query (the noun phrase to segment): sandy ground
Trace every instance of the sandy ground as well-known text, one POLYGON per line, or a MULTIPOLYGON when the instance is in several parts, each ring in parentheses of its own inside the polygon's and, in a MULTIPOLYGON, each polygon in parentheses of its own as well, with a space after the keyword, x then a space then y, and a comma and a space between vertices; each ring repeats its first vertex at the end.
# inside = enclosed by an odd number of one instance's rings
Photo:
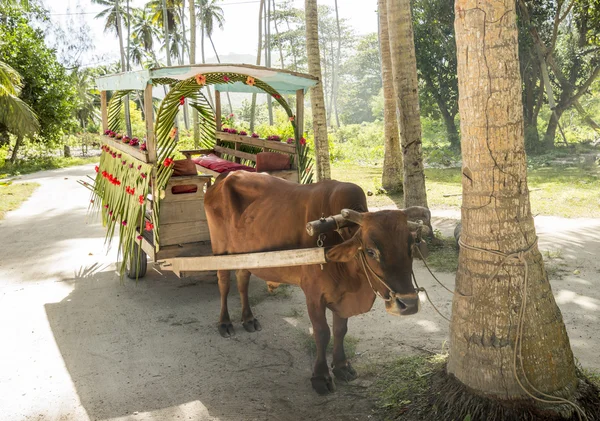
MULTIPOLYGON (((440 351, 447 340, 448 325, 426 302, 419 314, 410 318, 391 318, 378 301, 370 313, 350 319, 349 334, 358 341, 353 362, 363 375, 352 384, 338 384, 338 392, 327 397, 318 397, 310 387, 312 360, 307 340, 310 327, 301 290, 294 289, 274 296, 267 295, 264 283, 256 278, 251 283, 251 301, 264 330, 249 335, 237 322, 237 336, 228 340, 220 338, 215 327, 219 309, 218 293, 213 274, 182 279, 150 269, 142 282, 120 281, 114 270, 117 251, 104 248, 104 231, 97 219, 87 216, 89 192, 75 182, 94 171, 92 165, 39 173, 22 178, 42 185, 18 211, 10 212, 0 226, 0 420, 244 420, 361 420, 374 418, 369 394, 374 375, 368 369, 373 363, 425 350, 440 351)), ((536 218, 541 250, 547 250, 554 292, 565 319, 575 354, 583 366, 600 370, 600 340, 596 328, 600 314, 600 219, 566 219, 540 216, 536 218)), ((451 297, 431 279, 419 261, 415 273, 444 314, 450 315, 451 297)), ((433 226, 450 236, 459 213, 437 210, 433 226)), ((230 296, 232 317, 239 318, 238 297, 234 287, 230 296)), ((438 274, 452 288, 453 274, 438 274)))

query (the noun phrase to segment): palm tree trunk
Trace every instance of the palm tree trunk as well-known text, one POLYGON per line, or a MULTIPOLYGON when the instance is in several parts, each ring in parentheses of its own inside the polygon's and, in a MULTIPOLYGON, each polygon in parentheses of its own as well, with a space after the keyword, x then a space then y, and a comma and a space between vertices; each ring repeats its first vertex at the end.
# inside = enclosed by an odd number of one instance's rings
MULTIPOLYGON (((122 72, 127 71, 125 54, 123 42, 123 38, 121 22, 121 17, 119 5, 119 0, 115 0, 116 14, 116 22, 119 41, 120 52, 121 62, 121 68, 122 72)), ((125 122, 127 135, 130 137, 132 136, 131 122, 130 117, 129 96, 127 95, 124 99, 125 122)))
POLYGON ((380 49, 381 54, 382 79, 384 102, 384 131, 385 143, 382 182, 383 188, 388 191, 399 191, 402 187, 402 175, 403 169, 397 118, 396 117, 396 97, 394 92, 392 68, 387 17, 387 11, 386 0, 378 0, 380 49))
POLYGON ((162 0, 163 17, 163 21, 165 41, 165 48, 167 61, 167 65, 170 67, 171 66, 170 43, 170 37, 168 24, 168 20, 166 0, 162 0))
MULTIPOLYGON (((190 64, 192 65, 196 63, 196 17, 195 10, 194 6, 195 0, 189 0, 188 7, 189 7, 190 29, 190 45, 189 56, 190 64)), ((194 148, 197 149, 199 148, 199 122, 198 113, 196 109, 192 108, 192 124, 193 130, 194 148)))
MULTIPOLYGON (((261 61, 262 37, 262 17, 264 6, 264 0, 261 0, 259 8, 258 27, 258 43, 256 65, 260 65, 261 61)), ((250 131, 254 132, 255 121, 256 109, 256 93, 253 93, 252 96, 250 116, 250 131)))
MULTIPOLYGON (((264 16, 265 28, 265 63, 266 67, 271 67, 271 48, 270 25, 270 0, 267 0, 267 5, 266 12, 264 16)), ((269 125, 273 125, 273 113, 272 100, 270 95, 267 95, 267 104, 269 121, 269 125)))
MULTIPOLYGON (((285 68, 283 52, 281 40, 280 38, 278 45, 278 47, 280 58, 280 66, 283 70, 285 68)), ((277 18, 273 19, 275 31, 277 36, 279 37, 279 32, 277 22, 277 18)), ((275 16, 276 12, 276 4, 275 0, 272 0, 273 13, 275 16)))
MULTIPOLYGON (((571 397, 578 384, 572 352, 560 311, 555 302, 539 250, 530 204, 526 170, 527 166, 524 148, 524 130, 515 5, 514 0, 479 0, 476 9, 471 8, 470 0, 456 0, 456 39, 458 55, 459 104, 461 120, 463 173, 462 230, 459 263, 450 329, 450 354, 446 370, 474 392, 501 400, 526 399, 525 389, 538 396, 531 385, 547 394, 571 397), (523 251, 521 258, 504 260, 487 249, 509 254, 523 251), (524 320, 524 330, 519 334, 519 320, 524 320), (519 381, 525 386, 520 386, 513 372, 515 366, 519 381), (527 305, 521 318, 521 310, 525 299, 527 305)), ((529 399, 527 404, 537 404, 529 399)))
POLYGON ((341 59, 341 29, 340 25, 338 8, 338 4, 337 0, 335 0, 335 10, 337 30, 337 53, 334 65, 333 77, 332 88, 333 92, 332 97, 333 105, 335 114, 336 124, 339 129, 340 126, 339 114, 337 100, 338 96, 339 84, 339 75, 341 59))
POLYGON ((387 0, 387 12, 394 85, 397 102, 397 111, 403 155, 404 175, 404 207, 419 206, 428 207, 423 164, 418 86, 412 19, 409 0, 387 0))
MULTIPOLYGON (((331 178, 330 161, 326 119, 324 102, 323 87, 321 82, 310 89, 315 149, 316 175, 317 181, 331 178)), ((321 71, 318 32, 318 12, 316 0, 305 0, 306 34, 306 43, 308 62, 308 73, 321 79, 321 71)))
MULTIPOLYGON (((210 34, 207 34, 212 47, 216 57, 218 63, 220 63, 221 62, 218 54, 211 36, 210 34)), ((233 113, 233 110, 231 101, 230 97, 229 92, 226 92, 227 96, 230 113, 233 113)))
POLYGON ((23 136, 19 135, 17 135, 17 139, 10 158, 10 163, 14 165, 17 159, 19 149, 22 144, 23 140, 23 136))

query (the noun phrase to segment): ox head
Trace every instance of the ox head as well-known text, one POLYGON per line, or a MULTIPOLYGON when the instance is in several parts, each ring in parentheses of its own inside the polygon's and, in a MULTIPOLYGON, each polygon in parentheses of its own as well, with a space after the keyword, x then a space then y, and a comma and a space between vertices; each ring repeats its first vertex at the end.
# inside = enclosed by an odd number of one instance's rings
POLYGON ((334 247, 327 252, 327 260, 337 262, 348 262, 357 257, 359 262, 359 270, 367 276, 375 293, 384 299, 387 312, 394 315, 411 315, 419 312, 419 296, 412 283, 412 269, 414 237, 411 228, 417 229, 417 224, 409 222, 405 213, 400 210, 386 210, 375 212, 360 213, 352 210, 344 209, 341 214, 348 220, 360 226, 354 236, 345 242, 334 247))

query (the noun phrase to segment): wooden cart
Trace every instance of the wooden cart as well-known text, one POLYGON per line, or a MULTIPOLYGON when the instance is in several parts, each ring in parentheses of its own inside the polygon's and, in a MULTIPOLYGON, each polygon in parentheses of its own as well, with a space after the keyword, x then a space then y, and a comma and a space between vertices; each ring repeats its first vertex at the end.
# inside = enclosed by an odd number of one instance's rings
POLYGON ((180 151, 189 159, 199 155, 212 153, 219 159, 253 167, 262 152, 289 154, 291 168, 272 171, 272 175, 299 182, 311 182, 311 165, 303 139, 304 93, 318 81, 309 75, 248 65, 219 64, 171 67, 116 74, 97 78, 97 84, 101 94, 102 124, 105 137, 101 162, 93 190, 110 236, 121 218, 119 245, 124 262, 122 269, 131 279, 145 276, 148 257, 180 276, 182 272, 192 272, 208 270, 275 267, 325 263, 324 251, 320 248, 220 256, 212 256, 209 231, 204 208, 204 194, 218 172, 198 165, 198 174, 172 178, 170 167, 177 140, 176 116, 178 108, 186 99, 201 114, 203 139, 202 149, 180 151), (284 107, 294 129, 294 138, 291 144, 221 131, 221 92, 250 92, 267 93, 284 107), (143 91, 144 113, 146 125, 146 138, 145 147, 121 141, 115 133, 121 130, 120 110, 123 99, 137 90, 143 91), (170 90, 155 111, 153 103, 153 87, 158 84, 170 85, 170 90), (214 109, 201 91, 208 85, 214 85, 214 109), (283 95, 295 95, 295 113, 288 104, 283 95), (176 191, 179 186, 187 186, 188 191, 176 191), (113 92, 108 102, 107 91, 113 92))

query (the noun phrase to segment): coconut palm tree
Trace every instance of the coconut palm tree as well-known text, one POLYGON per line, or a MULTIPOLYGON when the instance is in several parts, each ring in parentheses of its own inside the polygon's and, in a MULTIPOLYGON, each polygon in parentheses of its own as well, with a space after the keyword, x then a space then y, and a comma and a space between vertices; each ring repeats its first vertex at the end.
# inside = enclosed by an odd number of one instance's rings
POLYGON ((204 46, 204 34, 208 37, 218 62, 221 62, 212 40, 212 35, 216 27, 222 30, 225 22, 223 9, 218 4, 218 0, 199 0, 197 3, 197 17, 201 27, 201 51, 203 63, 205 59, 204 46))
POLYGON ((160 38, 161 35, 158 27, 153 22, 153 14, 151 9, 147 7, 140 9, 132 9, 132 41, 134 41, 134 45, 138 45, 157 62, 155 53, 154 52, 155 40, 160 38))
MULTIPOLYGON (((204 35, 205 33, 209 40, 218 63, 222 62, 221 61, 211 36, 216 28, 223 29, 225 20, 223 9, 217 4, 219 0, 200 0, 197 11, 197 18, 201 25, 201 49, 203 61, 204 63, 204 35)), ((233 110, 229 93, 227 92, 228 105, 232 114, 233 110)))
POLYGON ((399 120, 400 137, 404 156, 403 164, 404 168, 404 207, 421 206, 427 207, 427 198, 422 154, 420 112, 418 89, 418 83, 410 0, 386 0, 387 8, 388 28, 396 99, 397 113, 399 120))
MULTIPOLYGON (((5 132, 9 132, 17 135, 17 142, 10 160, 14 162, 16 159, 18 149, 24 137, 33 134, 39 130, 39 122, 35 113, 26 103, 19 98, 22 86, 22 79, 18 72, 13 69, 10 65, 0 61, 0 133, 5 132)), ((4 142, 0 138, 0 144, 4 142)))
MULTIPOLYGON (((322 84, 318 83, 317 85, 310 88, 311 107, 312 111, 315 149, 316 173, 317 181, 331 178, 331 174, 329 156, 329 151, 323 89, 322 84)), ((308 62, 308 73, 322 80, 318 34, 318 12, 316 0, 305 0, 306 32, 306 43, 308 62)))
MULTIPOLYGON (((129 21, 130 17, 122 7, 119 0, 92 0, 92 3, 107 7, 95 16, 96 19, 105 18, 105 33, 114 30, 117 34, 119 40, 119 44, 121 60, 121 71, 124 72, 127 70, 126 63, 126 58, 123 41, 122 19, 129 21)), ((128 98, 124 101, 125 107, 125 117, 126 129, 128 136, 132 136, 131 129, 131 125, 129 109, 129 103, 128 98)))
MULTIPOLYGON (((477 395, 505 402, 514 410, 509 414, 502 406, 484 405, 485 409, 474 408, 471 394, 454 383, 446 408, 453 412, 452 419, 462 419, 468 412, 476 419, 492 419, 491 412, 504 411, 504 419, 589 419, 572 413, 580 409, 565 404, 584 392, 576 373, 576 367, 561 313, 556 304, 538 247, 527 182, 527 164, 525 152, 521 78, 519 61, 517 19, 514 0, 481 0, 477 2, 477 12, 468 12, 471 1, 457 0, 455 21, 458 64, 459 105, 461 120, 463 171, 462 229, 460 253, 450 330, 450 351, 447 372, 477 395)), ((586 407, 585 396, 581 396, 580 407, 586 407)))
POLYGON ((402 173, 403 169, 402 160, 402 154, 400 146, 398 123, 396 116, 396 99, 394 91, 392 68, 387 17, 387 9, 386 0, 378 0, 379 26, 379 34, 384 104, 384 134, 385 140, 383 172, 382 177, 382 184, 383 188, 389 191, 398 190, 402 187, 402 173))

